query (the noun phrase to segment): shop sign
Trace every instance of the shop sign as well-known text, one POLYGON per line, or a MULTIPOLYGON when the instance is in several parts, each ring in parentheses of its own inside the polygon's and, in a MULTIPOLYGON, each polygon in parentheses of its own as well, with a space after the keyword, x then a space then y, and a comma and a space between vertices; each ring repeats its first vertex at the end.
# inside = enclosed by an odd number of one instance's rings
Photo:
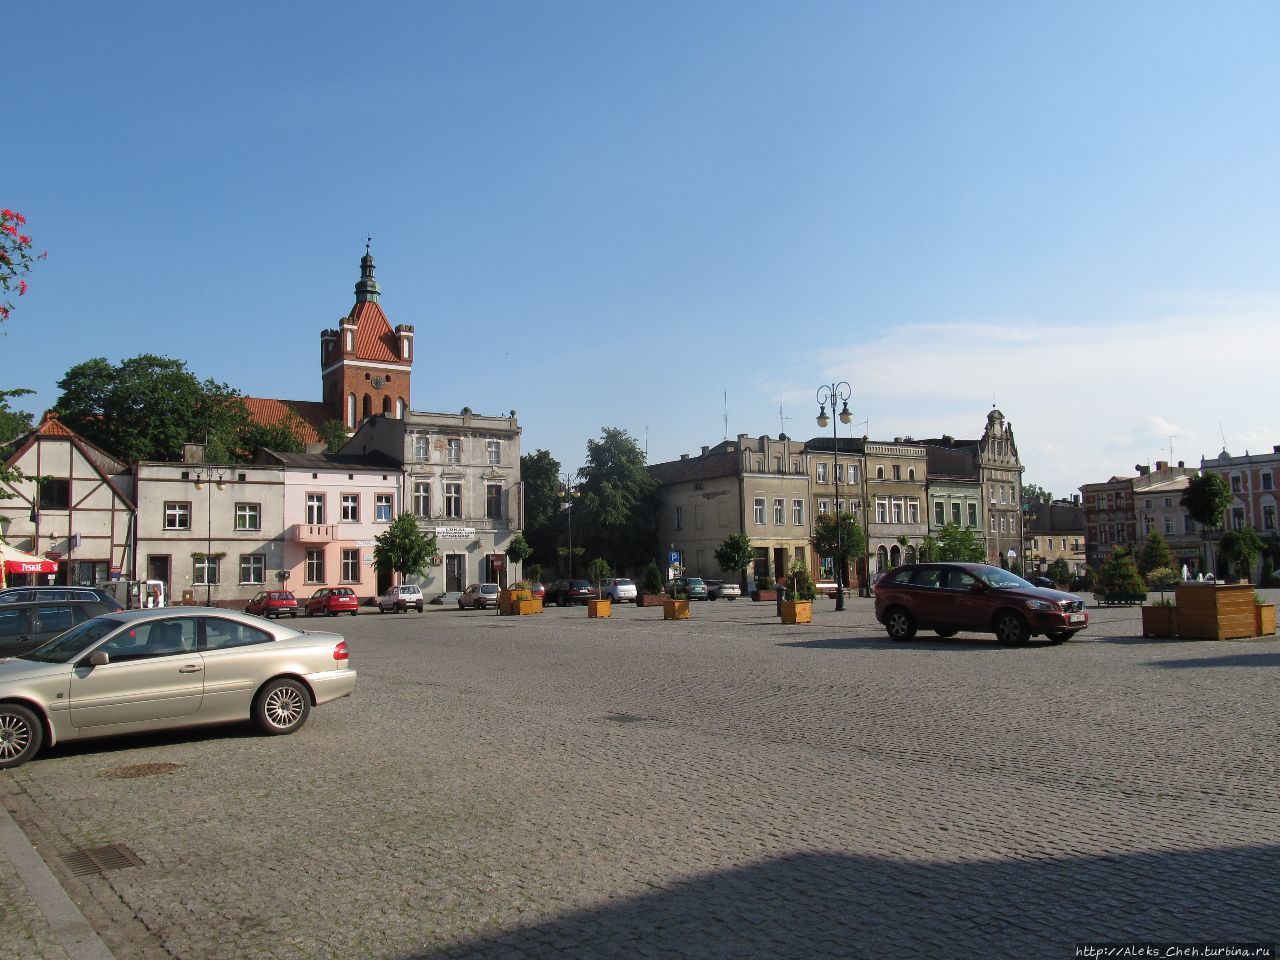
POLYGON ((475 528, 463 527, 436 527, 435 532, 438 540, 471 540, 475 538, 476 534, 475 528))

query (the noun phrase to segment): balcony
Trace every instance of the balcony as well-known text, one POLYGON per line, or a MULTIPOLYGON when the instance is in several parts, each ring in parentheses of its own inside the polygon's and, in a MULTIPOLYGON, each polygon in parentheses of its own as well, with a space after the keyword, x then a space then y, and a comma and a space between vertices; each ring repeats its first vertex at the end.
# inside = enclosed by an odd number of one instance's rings
POLYGON ((326 544, 341 539, 338 535, 338 524, 306 524, 300 523, 292 525, 289 529, 287 539, 295 542, 304 543, 326 544))

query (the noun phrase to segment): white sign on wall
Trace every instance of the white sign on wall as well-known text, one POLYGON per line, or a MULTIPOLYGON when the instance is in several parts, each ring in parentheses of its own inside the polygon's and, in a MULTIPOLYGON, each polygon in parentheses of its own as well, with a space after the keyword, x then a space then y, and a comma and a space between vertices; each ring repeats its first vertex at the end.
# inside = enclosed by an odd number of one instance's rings
POLYGON ((435 530, 437 540, 471 540, 475 538, 476 534, 475 528, 461 527, 437 527, 435 530))

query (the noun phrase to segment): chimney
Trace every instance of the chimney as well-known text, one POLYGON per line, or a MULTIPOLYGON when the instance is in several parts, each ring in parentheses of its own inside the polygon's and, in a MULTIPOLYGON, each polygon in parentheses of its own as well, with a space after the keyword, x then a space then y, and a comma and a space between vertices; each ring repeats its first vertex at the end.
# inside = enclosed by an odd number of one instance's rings
POLYGON ((1156 461, 1156 471, 1162 471, 1167 470, 1169 465, 1167 461, 1156 461))
POLYGON ((701 448, 701 455, 705 456, 708 454, 710 447, 704 444, 701 448))
POLYGON ((1079 506, 1080 504, 1080 499, 1081 499, 1079 494, 1073 494, 1071 498, 1072 505, 1079 506))
POLYGON ((748 439, 748 434, 744 433, 737 434, 737 440, 740 448, 744 445, 744 441, 748 439))
MULTIPOLYGON (((1179 460, 1177 465, 1179 469, 1185 468, 1185 461, 1184 461, 1179 460)), ((1280 453, 1280 450, 1276 451, 1280 453)))
POLYGON ((1139 476, 1145 476, 1149 475, 1150 471, 1150 467, 1146 465, 1142 465, 1138 464, 1140 465, 1135 465, 1135 469, 1139 476))
POLYGON ((689 454, 685 453, 681 453, 679 458, 681 461, 685 461, 689 459, 689 454))

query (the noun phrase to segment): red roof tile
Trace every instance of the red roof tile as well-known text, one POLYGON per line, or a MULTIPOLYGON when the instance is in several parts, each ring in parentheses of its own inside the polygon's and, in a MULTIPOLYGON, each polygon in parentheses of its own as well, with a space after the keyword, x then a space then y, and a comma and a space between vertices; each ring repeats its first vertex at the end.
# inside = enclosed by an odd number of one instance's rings
POLYGON ((355 348, 356 357, 360 359, 383 362, 400 362, 398 338, 378 303, 374 301, 357 301, 348 317, 355 320, 357 325, 355 348))
POLYGON ((72 437, 77 435, 71 429, 67 427, 58 419, 55 411, 49 409, 44 414, 40 423, 35 430, 37 434, 48 436, 61 436, 72 437))
POLYGON ((304 443, 317 443, 322 442, 317 428, 326 421, 335 418, 328 405, 321 402, 307 401, 295 401, 266 398, 244 397, 244 401, 252 419, 263 426, 275 426, 285 419, 290 411, 302 421, 299 439, 304 443))

